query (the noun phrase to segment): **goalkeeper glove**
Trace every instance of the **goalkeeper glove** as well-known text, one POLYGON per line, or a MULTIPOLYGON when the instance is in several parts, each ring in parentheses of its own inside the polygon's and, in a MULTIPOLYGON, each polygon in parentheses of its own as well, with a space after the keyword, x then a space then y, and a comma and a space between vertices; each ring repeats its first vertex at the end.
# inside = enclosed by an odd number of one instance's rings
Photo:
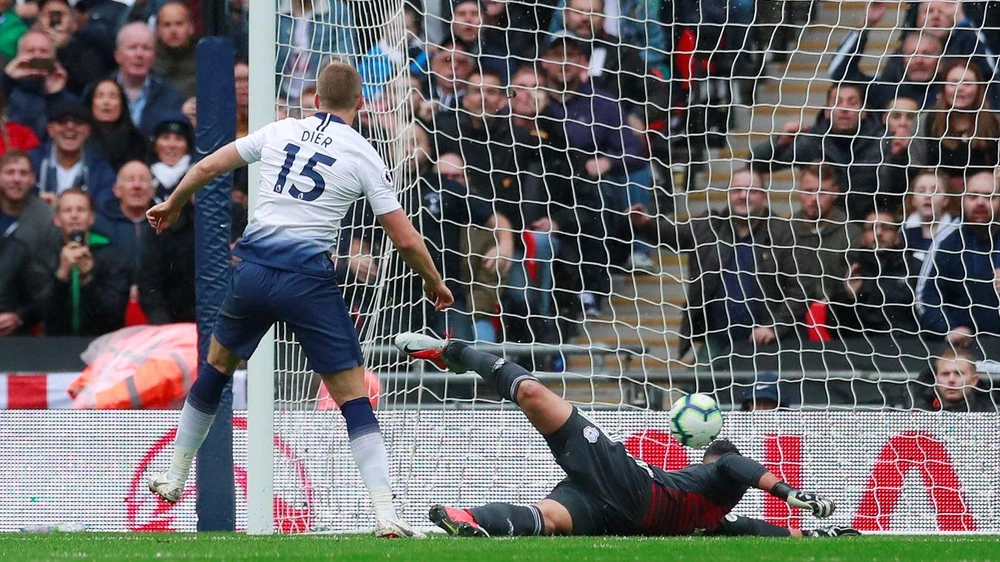
POLYGON ((811 511, 814 517, 822 519, 832 515, 836 507, 833 501, 828 499, 823 498, 816 494, 812 493, 806 493, 794 490, 788 495, 786 500, 790 505, 811 511))
POLYGON ((835 526, 831 526, 812 530, 803 530, 802 533, 804 537, 816 538, 822 538, 826 537, 833 538, 847 536, 858 536, 862 534, 855 529, 849 527, 835 526))
POLYGON ((816 494, 812 493, 805 493, 795 489, 782 481, 775 485, 771 491, 772 495, 783 499, 792 506, 811 511, 814 517, 821 518, 826 518, 833 514, 836 507, 833 501, 823 498, 816 494))

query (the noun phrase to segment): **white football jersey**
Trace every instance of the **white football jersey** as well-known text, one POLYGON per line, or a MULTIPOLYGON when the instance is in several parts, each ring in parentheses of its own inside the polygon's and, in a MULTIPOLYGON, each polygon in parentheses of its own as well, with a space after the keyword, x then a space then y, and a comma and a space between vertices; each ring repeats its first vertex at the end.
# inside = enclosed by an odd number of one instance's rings
POLYGON ((336 116, 322 113, 303 119, 287 119, 268 125, 236 142, 235 147, 246 163, 262 161, 255 213, 234 253, 243 259, 284 269, 312 271, 316 268, 308 265, 316 255, 328 252, 337 241, 341 222, 352 204, 361 197, 366 197, 376 216, 401 208, 393 190, 391 174, 381 157, 363 136, 336 116))

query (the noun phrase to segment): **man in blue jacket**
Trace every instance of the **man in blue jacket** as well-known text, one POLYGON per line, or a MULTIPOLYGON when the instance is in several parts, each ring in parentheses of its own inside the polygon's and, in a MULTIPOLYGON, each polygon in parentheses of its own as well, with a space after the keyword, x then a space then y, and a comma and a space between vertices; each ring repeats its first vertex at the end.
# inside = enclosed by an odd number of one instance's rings
POLYGON ((110 244, 118 250, 127 261, 134 277, 138 275, 146 225, 145 213, 152 204, 155 189, 149 167, 141 161, 132 161, 123 165, 119 171, 113 190, 115 198, 108 198, 98 206, 93 230, 108 237, 110 244))
POLYGON ((146 24, 135 22, 124 26, 118 33, 115 60, 120 67, 114 77, 124 90, 128 99, 129 109, 133 122, 143 134, 150 135, 163 114, 180 111, 185 98, 177 88, 151 73, 155 60, 155 37, 146 24))
POLYGON ((995 285, 995 270, 1000 263, 1000 222, 1000 195, 997 191, 995 175, 990 169, 974 173, 968 179, 962 201, 962 220, 946 226, 936 237, 929 256, 925 261, 917 287, 918 311, 923 329, 944 337, 950 344, 963 347, 971 344, 978 336, 1000 336, 1000 301, 995 285))
POLYGON ((547 109, 548 118, 564 124, 566 141, 571 153, 574 204, 581 235, 564 251, 571 252, 566 258, 580 277, 582 309, 589 316, 600 316, 603 299, 610 293, 611 281, 608 266, 629 254, 630 236, 627 212, 629 205, 640 201, 626 201, 625 186, 629 176, 648 171, 645 150, 633 128, 627 126, 623 107, 607 93, 593 87, 592 83, 582 81, 588 65, 589 46, 571 33, 564 32, 551 37, 540 60, 546 86, 556 93, 547 109))

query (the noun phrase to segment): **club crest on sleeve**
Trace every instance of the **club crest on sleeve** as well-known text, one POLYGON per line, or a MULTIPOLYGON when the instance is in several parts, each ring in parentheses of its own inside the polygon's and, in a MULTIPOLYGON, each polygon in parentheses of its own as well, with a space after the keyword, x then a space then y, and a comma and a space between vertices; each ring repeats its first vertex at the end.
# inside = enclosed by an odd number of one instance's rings
POLYGON ((392 177, 389 169, 385 168, 383 172, 383 176, 382 178, 385 184, 389 186, 391 186, 393 182, 392 181, 392 177))
POLYGON ((583 431, 583 434, 586 440, 591 444, 596 443, 599 437, 599 431, 595 427, 591 426, 586 426, 583 431))

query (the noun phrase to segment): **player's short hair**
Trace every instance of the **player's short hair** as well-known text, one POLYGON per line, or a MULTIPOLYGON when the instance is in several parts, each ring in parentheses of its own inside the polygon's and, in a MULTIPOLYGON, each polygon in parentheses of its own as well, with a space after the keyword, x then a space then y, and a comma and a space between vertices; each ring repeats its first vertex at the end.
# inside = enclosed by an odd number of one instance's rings
POLYGON ((27 161, 30 168, 31 162, 30 156, 26 152, 19 150, 9 150, 0 159, 0 169, 4 168, 10 164, 17 161, 27 161))
POLYGON ((320 104, 323 109, 334 110, 352 110, 356 108, 358 101, 362 94, 362 80, 357 70, 349 64, 338 61, 334 61, 327 65, 320 73, 318 77, 316 90, 320 99, 320 104))
POLYGON ((741 454, 737 447, 732 442, 727 439, 716 439, 709 444, 703 456, 703 462, 712 459, 720 457, 725 454, 730 453, 741 454))

